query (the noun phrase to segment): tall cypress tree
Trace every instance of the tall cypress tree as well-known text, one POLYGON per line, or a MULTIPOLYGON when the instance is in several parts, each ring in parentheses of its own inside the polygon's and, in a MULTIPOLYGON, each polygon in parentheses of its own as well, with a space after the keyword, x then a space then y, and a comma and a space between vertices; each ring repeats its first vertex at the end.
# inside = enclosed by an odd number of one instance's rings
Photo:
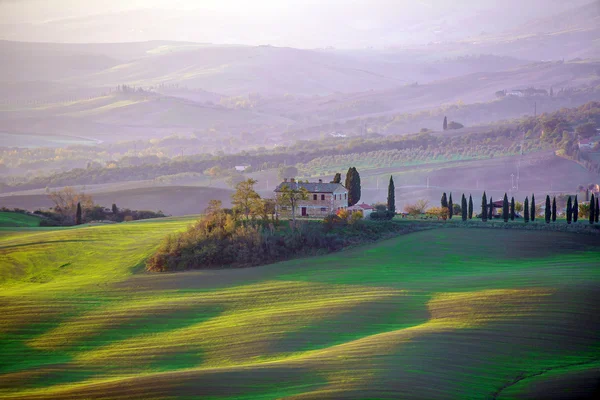
POLYGON ((388 194, 387 203, 388 211, 395 214, 396 210, 395 203, 395 187, 394 183, 393 178, 391 175, 388 187, 388 194))
POLYGON ((509 216, 509 204, 507 195, 506 192, 503 199, 502 214, 502 215, 504 222, 508 222, 509 216))
POLYGON ((444 117, 443 125, 443 129, 444 131, 447 130, 448 127, 447 116, 444 117))
POLYGON ((114 202, 112 205, 112 213, 114 214, 118 214, 118 208, 116 204, 114 202))
POLYGON ((467 201, 465 196, 463 192, 461 200, 461 208, 462 220, 465 221, 466 221, 468 217, 467 202, 467 201))
POLYGON ((447 208, 448 206, 447 196, 445 192, 444 192, 441 198, 441 203, 440 203, 442 208, 447 208))
POLYGON ((453 213, 453 206, 452 193, 450 193, 448 203, 448 209, 449 219, 452 219, 453 213))
POLYGON ((596 209, 595 218, 595 222, 598 223, 599 221, 599 214, 600 207, 599 209, 600 204, 599 199, 600 196, 596 196, 596 202, 595 211, 596 209))
POLYGON ((491 220, 492 220, 494 216, 493 214, 493 210, 494 210, 492 197, 490 195, 490 200, 488 208, 488 219, 491 220))
POLYGON ((510 217, 511 221, 514 221, 515 217, 515 202, 514 197, 511 197, 510 210, 510 217))
POLYGON ((81 225, 82 223, 82 211, 80 202, 78 202, 77 205, 75 220, 75 224, 77 225, 81 225))
POLYGON ((571 224, 572 220, 572 201, 570 196, 569 195, 567 202, 566 216, 568 225, 569 224, 571 224))
POLYGON ((532 195, 531 206, 530 215, 530 219, 533 223, 535 221, 536 213, 535 197, 533 193, 532 195))
POLYGON ((530 213, 529 205, 529 201, 527 196, 524 201, 524 221, 525 223, 529 222, 529 211, 530 213))
POLYGON ((557 213, 556 204, 556 198, 554 195, 552 205, 552 222, 555 222, 556 220, 557 213))
POLYGON ((593 224, 595 221, 595 197, 593 193, 592 193, 589 205, 590 205, 589 210, 589 220, 590 224, 593 224))
POLYGON ((487 199, 485 191, 484 192, 482 196, 482 200, 481 207, 482 211, 481 216, 483 222, 487 221, 487 214, 488 216, 487 209, 487 199))
POLYGON ((579 211, 578 206, 578 197, 576 193, 575 198, 572 211, 573 217, 573 222, 576 223, 578 219, 578 215, 579 211))
POLYGON ((469 198, 468 207, 468 218, 471 219, 472 219, 473 215, 473 204, 472 197, 470 194, 469 198))
POLYGON ((330 183, 340 183, 341 185, 341 172, 340 174, 339 172, 335 174, 332 182, 330 183))
POLYGON ((348 191, 348 206, 352 206, 358 203, 361 197, 361 188, 360 175, 355 167, 350 167, 347 173, 345 182, 345 186, 348 191))
POLYGON ((545 209, 545 219, 546 223, 549 223, 551 219, 551 204, 549 195, 546 196, 545 209))

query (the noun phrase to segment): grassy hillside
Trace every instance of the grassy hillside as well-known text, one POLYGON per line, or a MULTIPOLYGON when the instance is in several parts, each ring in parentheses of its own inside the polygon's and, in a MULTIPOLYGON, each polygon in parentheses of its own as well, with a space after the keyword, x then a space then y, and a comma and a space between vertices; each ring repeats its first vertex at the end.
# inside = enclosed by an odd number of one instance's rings
POLYGON ((35 227, 39 226, 40 222, 40 218, 35 216, 28 215, 19 213, 7 212, 0 212, 0 227, 35 227))
POLYGON ((165 234, 185 228, 189 218, 53 231, 25 230, 1 236, 0 252, 3 262, 0 297, 4 309, 0 333, 0 398, 14 399, 121 398, 159 398, 266 399, 285 397, 304 399, 371 398, 474 398, 522 398, 530 392, 529 382, 540 381, 556 389, 591 390, 589 377, 596 379, 600 357, 600 320, 595 308, 600 297, 597 263, 600 252, 596 238, 563 233, 469 229, 441 229, 407 235, 399 238, 322 257, 241 270, 200 271, 161 275, 138 273, 142 261, 165 234))

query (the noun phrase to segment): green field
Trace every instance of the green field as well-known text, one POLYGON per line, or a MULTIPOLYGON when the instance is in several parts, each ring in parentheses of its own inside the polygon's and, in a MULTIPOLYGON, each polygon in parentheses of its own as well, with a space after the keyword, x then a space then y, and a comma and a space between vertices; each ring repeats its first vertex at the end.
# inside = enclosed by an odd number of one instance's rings
POLYGON ((0 231, 0 398, 31 399, 146 399, 153 398, 264 399, 285 398, 306 399, 490 399, 543 398, 568 390, 581 396, 591 395, 600 374, 600 316, 597 312, 600 296, 600 249, 598 237, 555 232, 461 228, 428 230, 318 258, 300 259, 256 268, 160 274, 143 273, 143 262, 166 234, 184 229, 193 217, 70 229, 17 229, 0 231))
POLYGON ((41 218, 35 216, 18 213, 10 212, 0 212, 0 227, 36 227, 40 225, 41 218))

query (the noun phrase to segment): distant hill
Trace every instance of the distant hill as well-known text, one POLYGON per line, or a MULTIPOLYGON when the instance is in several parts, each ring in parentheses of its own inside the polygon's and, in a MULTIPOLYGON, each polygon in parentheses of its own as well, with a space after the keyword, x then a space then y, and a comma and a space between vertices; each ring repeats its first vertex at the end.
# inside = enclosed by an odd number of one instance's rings
MULTIPOLYGON (((160 187, 151 187, 102 192, 92 194, 95 203, 107 207, 114 203, 120 208, 126 208, 140 210, 162 211, 168 214, 177 216, 202 213, 211 199, 221 200, 226 207, 230 206, 232 190, 217 188, 186 186, 162 186, 160 187)), ((17 207, 29 210, 52 207, 53 205, 47 195, 37 194, 21 194, 23 195, 5 196, 0 197, 0 206, 11 208, 17 207)), ((3 219, 0 214, 0 227, 3 219)))

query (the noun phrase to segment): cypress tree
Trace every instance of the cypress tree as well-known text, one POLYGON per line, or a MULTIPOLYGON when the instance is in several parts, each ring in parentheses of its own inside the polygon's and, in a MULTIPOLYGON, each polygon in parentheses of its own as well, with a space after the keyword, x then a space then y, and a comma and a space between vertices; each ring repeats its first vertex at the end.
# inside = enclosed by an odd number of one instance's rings
POLYGON ((505 193, 503 200, 502 212, 502 216, 505 223, 508 222, 509 216, 509 204, 507 194, 505 193))
POLYGON ((527 196, 524 201, 524 221, 525 223, 529 222, 529 210, 530 212, 529 205, 529 201, 527 196))
POLYGON ((552 208, 552 222, 555 222, 556 220, 557 209, 556 208, 556 197, 553 197, 552 208))
POLYGON ((571 224, 572 218, 572 201, 570 196, 569 196, 567 201, 566 216, 568 225, 569 224, 571 224))
POLYGON ((348 191, 348 206, 352 206, 358 203, 361 197, 361 190, 360 175, 355 167, 350 167, 347 173, 345 182, 345 186, 348 191))
POLYGON ((532 195, 531 206, 530 215, 530 219, 533 223, 535 220, 536 214, 535 197, 533 193, 532 195))
POLYGON ((112 213, 114 214, 118 214, 118 209, 116 204, 114 202, 112 205, 112 213))
POLYGON ((481 216, 483 222, 487 221, 487 199, 485 191, 484 192, 482 196, 482 200, 481 207, 482 211, 481 216))
POLYGON ((77 205, 75 220, 75 224, 77 225, 81 225, 82 223, 82 211, 80 202, 78 202, 77 205))
POLYGON ((337 172, 339 173, 336 173, 334 177, 332 182, 330 183, 340 183, 341 185, 341 173, 337 172))
POLYGON ((491 196, 490 195, 490 200, 488 208, 488 219, 491 220, 493 219, 493 201, 491 196))
POLYGON ((447 208, 448 206, 447 196, 445 192, 444 192, 441 198, 441 207, 444 208, 444 207, 447 208))
POLYGON ((473 204, 472 197, 470 194, 469 198, 468 207, 468 218, 471 219, 472 219, 473 215, 473 204))
POLYGON ((453 204, 452 195, 450 192, 448 204, 448 209, 449 219, 452 219, 453 213, 453 204))
POLYGON ((551 219, 551 204, 549 195, 546 196, 545 209, 545 219, 546 223, 549 223, 551 219))
POLYGON ((576 223, 578 219, 578 198, 576 194, 575 197, 575 198, 572 211, 573 217, 573 222, 576 223))
POLYGON ((462 220, 465 221, 466 221, 468 217, 467 206, 467 201, 464 194, 462 194, 461 203, 461 208, 462 220))
POLYGON ((511 221, 514 221, 515 217, 515 202, 514 197, 511 197, 510 210, 510 217, 511 221))
POLYGON ((395 214, 396 210, 395 203, 395 187, 394 183, 393 178, 391 175, 388 187, 388 194, 387 203, 388 211, 395 214))
POLYGON ((446 115, 444 118, 443 125, 443 129, 444 131, 447 130, 448 124, 446 115))
POLYGON ((596 209, 595 216, 595 222, 598 223, 599 221, 599 209, 600 211, 599 204, 599 196, 596 196, 596 202, 595 211, 596 209))
POLYGON ((590 224, 593 224, 595 221, 595 197, 593 193, 592 192, 591 199, 589 205, 590 205, 589 210, 589 220, 590 224))

